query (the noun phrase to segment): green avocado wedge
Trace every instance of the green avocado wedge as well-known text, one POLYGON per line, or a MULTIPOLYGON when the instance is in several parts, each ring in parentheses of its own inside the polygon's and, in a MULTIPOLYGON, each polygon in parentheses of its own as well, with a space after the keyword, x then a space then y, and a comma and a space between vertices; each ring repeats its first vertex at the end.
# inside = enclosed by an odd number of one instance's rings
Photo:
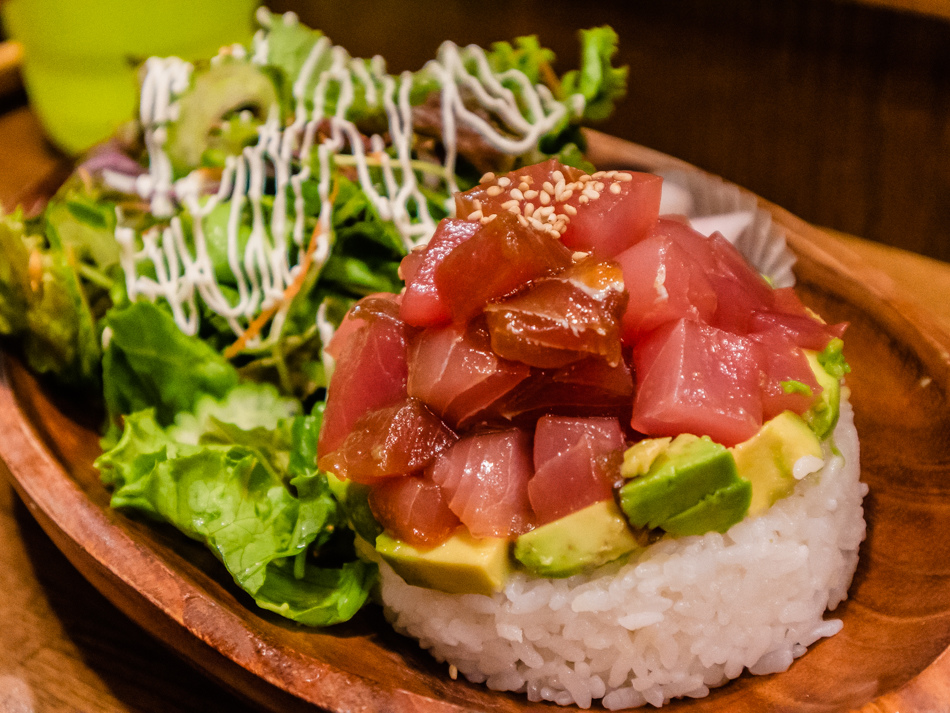
POLYGON ((545 524, 518 537, 515 543, 514 556, 526 569, 538 575, 553 578, 567 577, 602 565, 635 551, 642 546, 641 540, 630 528, 616 504, 611 499, 594 504, 554 521, 545 524))

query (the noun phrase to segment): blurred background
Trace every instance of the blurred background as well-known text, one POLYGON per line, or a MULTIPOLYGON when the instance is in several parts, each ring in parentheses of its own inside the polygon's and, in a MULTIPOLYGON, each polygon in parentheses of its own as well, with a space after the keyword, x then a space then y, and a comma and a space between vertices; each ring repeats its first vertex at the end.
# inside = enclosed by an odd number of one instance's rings
MULTIPOLYGON (((559 56, 555 68, 565 72, 577 62, 577 29, 609 23, 620 35, 620 62, 630 66, 629 94, 617 113, 599 129, 670 154, 748 188, 813 223, 944 260, 950 260, 950 0, 521 0, 466 2, 459 0, 273 0, 269 5, 275 11, 292 10, 357 56, 384 55, 392 71, 420 68, 434 53, 442 40, 483 44, 534 33, 559 56)), ((4 100, 6 104, 26 101, 22 92, 4 100)))
POLYGON ((320 2, 273 0, 272 10, 292 10, 355 55, 383 54, 392 70, 416 69, 435 53, 441 39, 482 44, 533 33, 558 54, 557 68, 564 72, 577 62, 576 30, 609 23, 620 36, 620 63, 630 65, 629 93, 619 111, 599 129, 675 156, 746 187, 811 222, 950 261, 950 2, 946 0, 853 0, 521 0, 466 2, 459 0, 327 0, 320 2))

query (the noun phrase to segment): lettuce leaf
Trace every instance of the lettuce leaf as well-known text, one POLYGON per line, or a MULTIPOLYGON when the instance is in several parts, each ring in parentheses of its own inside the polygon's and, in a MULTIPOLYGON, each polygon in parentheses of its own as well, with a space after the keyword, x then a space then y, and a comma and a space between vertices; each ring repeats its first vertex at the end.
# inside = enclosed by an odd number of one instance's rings
POLYGON ((565 97, 578 93, 584 96, 586 103, 583 115, 585 119, 594 121, 606 119, 612 112, 616 102, 625 95, 627 87, 628 66, 613 68, 612 60, 618 49, 618 37, 615 31, 607 26, 580 31, 581 45, 581 68, 565 74, 562 80, 562 92, 565 97))
POLYGON ((221 355, 200 339, 183 334, 172 317, 160 307, 147 302, 136 302, 110 310, 105 319, 104 340, 107 344, 103 358, 104 397, 108 415, 113 422, 122 414, 129 414, 148 408, 154 408, 157 421, 163 426, 171 425, 178 413, 192 411, 200 397, 207 394, 220 399, 239 383, 237 370, 221 355))
POLYGON ((112 506, 173 525, 189 537, 205 544, 224 565, 233 578, 263 608, 308 625, 323 626, 347 620, 363 605, 375 580, 375 567, 355 559, 337 567, 322 567, 314 555, 333 538, 343 523, 339 507, 328 487, 325 476, 316 470, 316 445, 321 415, 286 417, 286 403, 274 398, 270 387, 245 384, 233 398, 228 396, 213 407, 202 399, 203 416, 184 425, 162 427, 153 408, 128 414, 120 441, 96 461, 104 482, 113 486, 112 506), (223 416, 239 402, 245 404, 240 416, 251 428, 243 428, 223 416), (198 443, 183 442, 181 436, 198 443))

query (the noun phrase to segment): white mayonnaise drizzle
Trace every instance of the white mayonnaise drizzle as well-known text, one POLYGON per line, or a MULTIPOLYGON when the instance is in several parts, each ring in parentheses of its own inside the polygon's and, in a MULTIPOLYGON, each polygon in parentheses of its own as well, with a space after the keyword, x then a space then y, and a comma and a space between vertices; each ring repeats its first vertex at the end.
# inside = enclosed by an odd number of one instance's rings
MULTIPOLYGON (((149 158, 149 171, 133 181, 111 173, 105 177, 116 189, 133 191, 150 204, 153 215, 165 221, 139 235, 119 219, 116 234, 130 298, 164 299, 170 304, 176 323, 185 333, 194 334, 199 326, 198 299, 228 323, 237 336, 264 310, 276 309, 265 343, 279 336, 288 305, 280 303, 287 288, 297 277, 310 241, 305 233, 303 183, 315 179, 321 204, 311 263, 319 270, 328 258, 332 243, 332 171, 334 163, 352 166, 362 188, 382 218, 393 222, 408 249, 428 241, 437 226, 420 187, 420 161, 413 158, 412 74, 389 76, 382 58, 355 59, 323 37, 315 43, 293 83, 294 116, 282 126, 276 105, 258 131, 258 141, 238 155, 228 157, 216 193, 207 195, 200 170, 173 182, 172 165, 165 148, 168 124, 177 118, 178 98, 189 89, 193 65, 176 58, 149 58, 141 94, 140 117, 149 158), (219 205, 228 204, 227 259, 236 284, 236 294, 222 290, 214 272, 204 231, 204 219, 219 205), (355 100, 385 110, 390 145, 379 134, 369 137, 371 152, 367 153, 362 135, 347 115, 355 100), (276 189, 268 216, 264 206, 265 184, 270 177, 276 189), (193 247, 186 242, 181 218, 183 210, 191 216, 193 247), (250 214, 250 234, 242 249, 242 234, 250 214), (383 180, 374 182, 371 167, 380 171, 383 180), (332 114, 328 102, 333 93, 338 96, 332 114)), ((559 103, 546 87, 532 85, 526 75, 514 69, 495 75, 482 48, 445 43, 425 69, 440 85, 445 158, 442 165, 424 165, 426 183, 436 180, 450 193, 456 191, 457 132, 462 126, 478 132, 494 149, 516 155, 529 151, 571 111, 582 113, 585 101, 578 95, 559 103), (506 81, 518 84, 525 109, 520 108, 506 81), (495 117, 503 132, 484 119, 485 111, 495 117), (469 109, 473 101, 483 111, 469 109)), ((295 24, 298 18, 290 12, 280 17, 260 13, 262 29, 255 35, 249 54, 241 46, 226 47, 214 61, 266 64, 270 48, 269 30, 273 21, 295 24)), ((246 346, 261 347, 261 339, 252 339, 246 346)), ((452 214, 455 203, 450 200, 445 207, 452 214)))

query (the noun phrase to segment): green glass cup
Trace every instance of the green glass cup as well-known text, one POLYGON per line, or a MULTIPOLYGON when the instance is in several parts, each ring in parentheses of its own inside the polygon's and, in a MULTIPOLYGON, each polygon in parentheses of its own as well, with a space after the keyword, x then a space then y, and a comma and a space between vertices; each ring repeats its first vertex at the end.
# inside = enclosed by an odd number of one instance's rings
POLYGON ((222 45, 249 41, 253 32, 253 14, 259 0, 0 0, 3 22, 9 36, 21 42, 24 48, 23 76, 29 100, 50 140, 67 153, 76 154, 109 137, 117 127, 135 115, 139 84, 138 67, 148 56, 178 56, 189 60, 212 56, 222 45))

